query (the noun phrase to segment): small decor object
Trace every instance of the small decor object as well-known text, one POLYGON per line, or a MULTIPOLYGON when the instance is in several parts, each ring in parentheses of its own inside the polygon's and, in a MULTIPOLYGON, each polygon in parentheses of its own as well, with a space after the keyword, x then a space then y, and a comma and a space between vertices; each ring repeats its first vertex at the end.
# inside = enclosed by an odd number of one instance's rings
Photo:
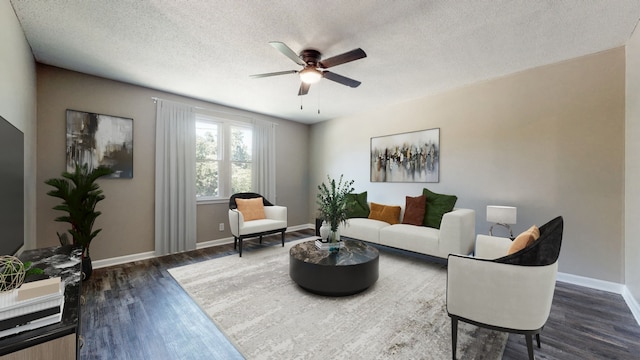
POLYGON ((504 227, 509 230, 510 239, 514 239, 513 233, 510 224, 516 224, 517 214, 517 208, 510 206, 504 206, 488 205, 487 208, 487 222, 494 223, 489 230, 489 234, 493 237, 493 226, 498 225, 504 227))
POLYGON ((57 277, 49 278, 41 280, 34 281, 23 284, 18 290, 17 300, 21 301, 48 295, 62 293, 64 292, 64 286, 61 282, 61 277, 57 277))
POLYGON ((67 130, 66 139, 66 154, 67 172, 73 172, 76 163, 88 165, 90 170, 101 166, 108 167, 114 171, 108 175, 113 178, 133 178, 133 119, 73 110, 66 110, 66 126, 67 130))
MULTIPOLYGON (((354 191, 353 185, 354 181, 352 180, 347 181, 343 180, 343 174, 336 184, 336 179, 332 179, 327 174, 328 184, 323 183, 318 186, 317 203, 319 207, 318 209, 324 221, 329 224, 330 230, 328 236, 322 238, 322 241, 329 242, 338 242, 340 239, 338 231, 338 227, 340 223, 345 223, 348 218, 346 206, 347 202, 347 195, 354 191)), ((323 231, 321 227, 321 232, 323 231)))
POLYGON ((330 251, 331 252, 338 252, 339 250, 340 249, 344 247, 344 242, 342 241, 337 242, 333 243, 324 242, 319 239, 315 241, 315 245, 317 249, 330 251))
POLYGON ((29 261, 24 263, 17 257, 8 255, 0 256, 0 292, 9 291, 20 287, 29 276, 36 275, 40 275, 44 273, 42 269, 34 267, 32 267, 32 262, 29 261))
MULTIPOLYGON (((95 181, 100 177, 109 175, 114 171, 109 168, 101 166, 90 170, 87 164, 76 164, 74 173, 62 172, 62 178, 49 179, 44 183, 55 188, 46 194, 62 199, 62 203, 52 208, 56 210, 65 211, 67 215, 57 217, 54 221, 70 223, 72 228, 68 230, 72 237, 71 244, 81 246, 82 250, 83 271, 85 278, 89 277, 92 269, 89 251, 90 242, 97 236, 101 229, 93 230, 94 222, 101 212, 95 210, 96 205, 105 198, 103 192, 95 181)), ((70 245, 67 233, 58 234, 61 245, 70 245)))
POLYGON ((26 274, 25 267, 21 260, 14 256, 5 255, 0 257, 0 292, 10 291, 21 286, 24 281, 26 274))
POLYGON ((439 128, 371 138, 370 156, 370 182, 420 182, 435 183, 439 182, 440 149, 439 128))
POLYGON ((320 241, 323 242, 327 242, 328 239, 331 231, 331 228, 327 221, 322 220, 322 224, 319 230, 320 241))

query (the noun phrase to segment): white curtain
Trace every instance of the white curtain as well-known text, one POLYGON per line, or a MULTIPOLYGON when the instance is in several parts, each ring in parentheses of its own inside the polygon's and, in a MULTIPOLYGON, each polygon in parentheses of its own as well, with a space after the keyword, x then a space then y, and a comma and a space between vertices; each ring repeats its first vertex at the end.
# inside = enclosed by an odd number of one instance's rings
POLYGON ((276 204, 276 181, 275 128, 276 124, 272 123, 255 120, 253 128, 253 142, 252 159, 254 168, 253 175, 253 187, 254 191, 262 195, 272 203, 276 204))
POLYGON ((163 100, 157 100, 156 134, 155 195, 155 252, 157 256, 196 249, 196 205, 195 182, 195 112, 193 108, 186 105, 163 100))

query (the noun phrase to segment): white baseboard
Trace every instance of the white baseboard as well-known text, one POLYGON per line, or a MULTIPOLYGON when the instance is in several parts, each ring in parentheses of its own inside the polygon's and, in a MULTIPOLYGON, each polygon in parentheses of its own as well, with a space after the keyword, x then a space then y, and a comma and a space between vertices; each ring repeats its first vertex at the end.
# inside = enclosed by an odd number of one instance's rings
POLYGON ((559 281, 576 285, 609 292, 621 295, 632 313, 637 323, 640 325, 640 305, 632 295, 626 285, 622 284, 574 275, 559 272, 557 275, 557 281, 559 281))
POLYGON ((123 264, 136 261, 144 260, 156 257, 155 253, 156 252, 152 251, 142 253, 132 254, 113 258, 98 260, 93 260, 92 265, 94 269, 123 264))
MULTIPOLYGON (((155 252, 152 251, 141 253, 133 254, 112 258, 92 261, 93 268, 97 269, 137 261, 144 260, 156 257, 155 252)), ((225 238, 196 243, 196 249, 199 249, 233 243, 233 237, 225 238)), ((305 230, 310 228, 314 228, 314 225, 308 224, 301 224, 303 225, 292 226, 287 228, 286 232, 305 230)))
POLYGON ((624 299, 632 313, 638 324, 640 325, 640 305, 632 295, 626 286, 625 285, 623 291, 622 295, 624 299))
POLYGON ((623 291, 624 285, 622 284, 601 280, 586 277, 570 274, 558 272, 556 280, 559 281, 572 284, 599 290, 615 293, 621 295, 623 291))

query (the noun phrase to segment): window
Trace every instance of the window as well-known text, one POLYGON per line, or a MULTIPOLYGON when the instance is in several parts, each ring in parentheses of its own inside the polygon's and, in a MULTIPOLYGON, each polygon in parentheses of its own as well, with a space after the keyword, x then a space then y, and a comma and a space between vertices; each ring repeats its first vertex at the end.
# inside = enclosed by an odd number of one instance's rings
POLYGON ((196 196, 199 201, 215 200, 228 198, 232 194, 238 192, 247 192, 252 191, 252 130, 251 125, 213 117, 202 114, 196 114, 196 196))

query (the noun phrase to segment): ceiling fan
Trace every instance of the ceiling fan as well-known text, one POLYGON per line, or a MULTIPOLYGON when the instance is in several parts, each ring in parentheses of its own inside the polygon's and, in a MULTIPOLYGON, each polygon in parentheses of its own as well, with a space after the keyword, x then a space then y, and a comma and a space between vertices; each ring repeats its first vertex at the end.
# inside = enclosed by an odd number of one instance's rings
POLYGON ((308 49, 304 50, 298 55, 285 44, 283 42, 273 41, 269 44, 300 66, 304 66, 302 70, 293 70, 251 75, 252 78, 257 78, 298 73, 301 80, 301 84, 298 94, 299 96, 307 94, 311 85, 323 78, 354 88, 359 86, 361 82, 329 71, 325 69, 346 63, 366 57, 366 53, 362 49, 358 48, 339 55, 334 56, 321 61, 321 54, 318 50, 308 49))

